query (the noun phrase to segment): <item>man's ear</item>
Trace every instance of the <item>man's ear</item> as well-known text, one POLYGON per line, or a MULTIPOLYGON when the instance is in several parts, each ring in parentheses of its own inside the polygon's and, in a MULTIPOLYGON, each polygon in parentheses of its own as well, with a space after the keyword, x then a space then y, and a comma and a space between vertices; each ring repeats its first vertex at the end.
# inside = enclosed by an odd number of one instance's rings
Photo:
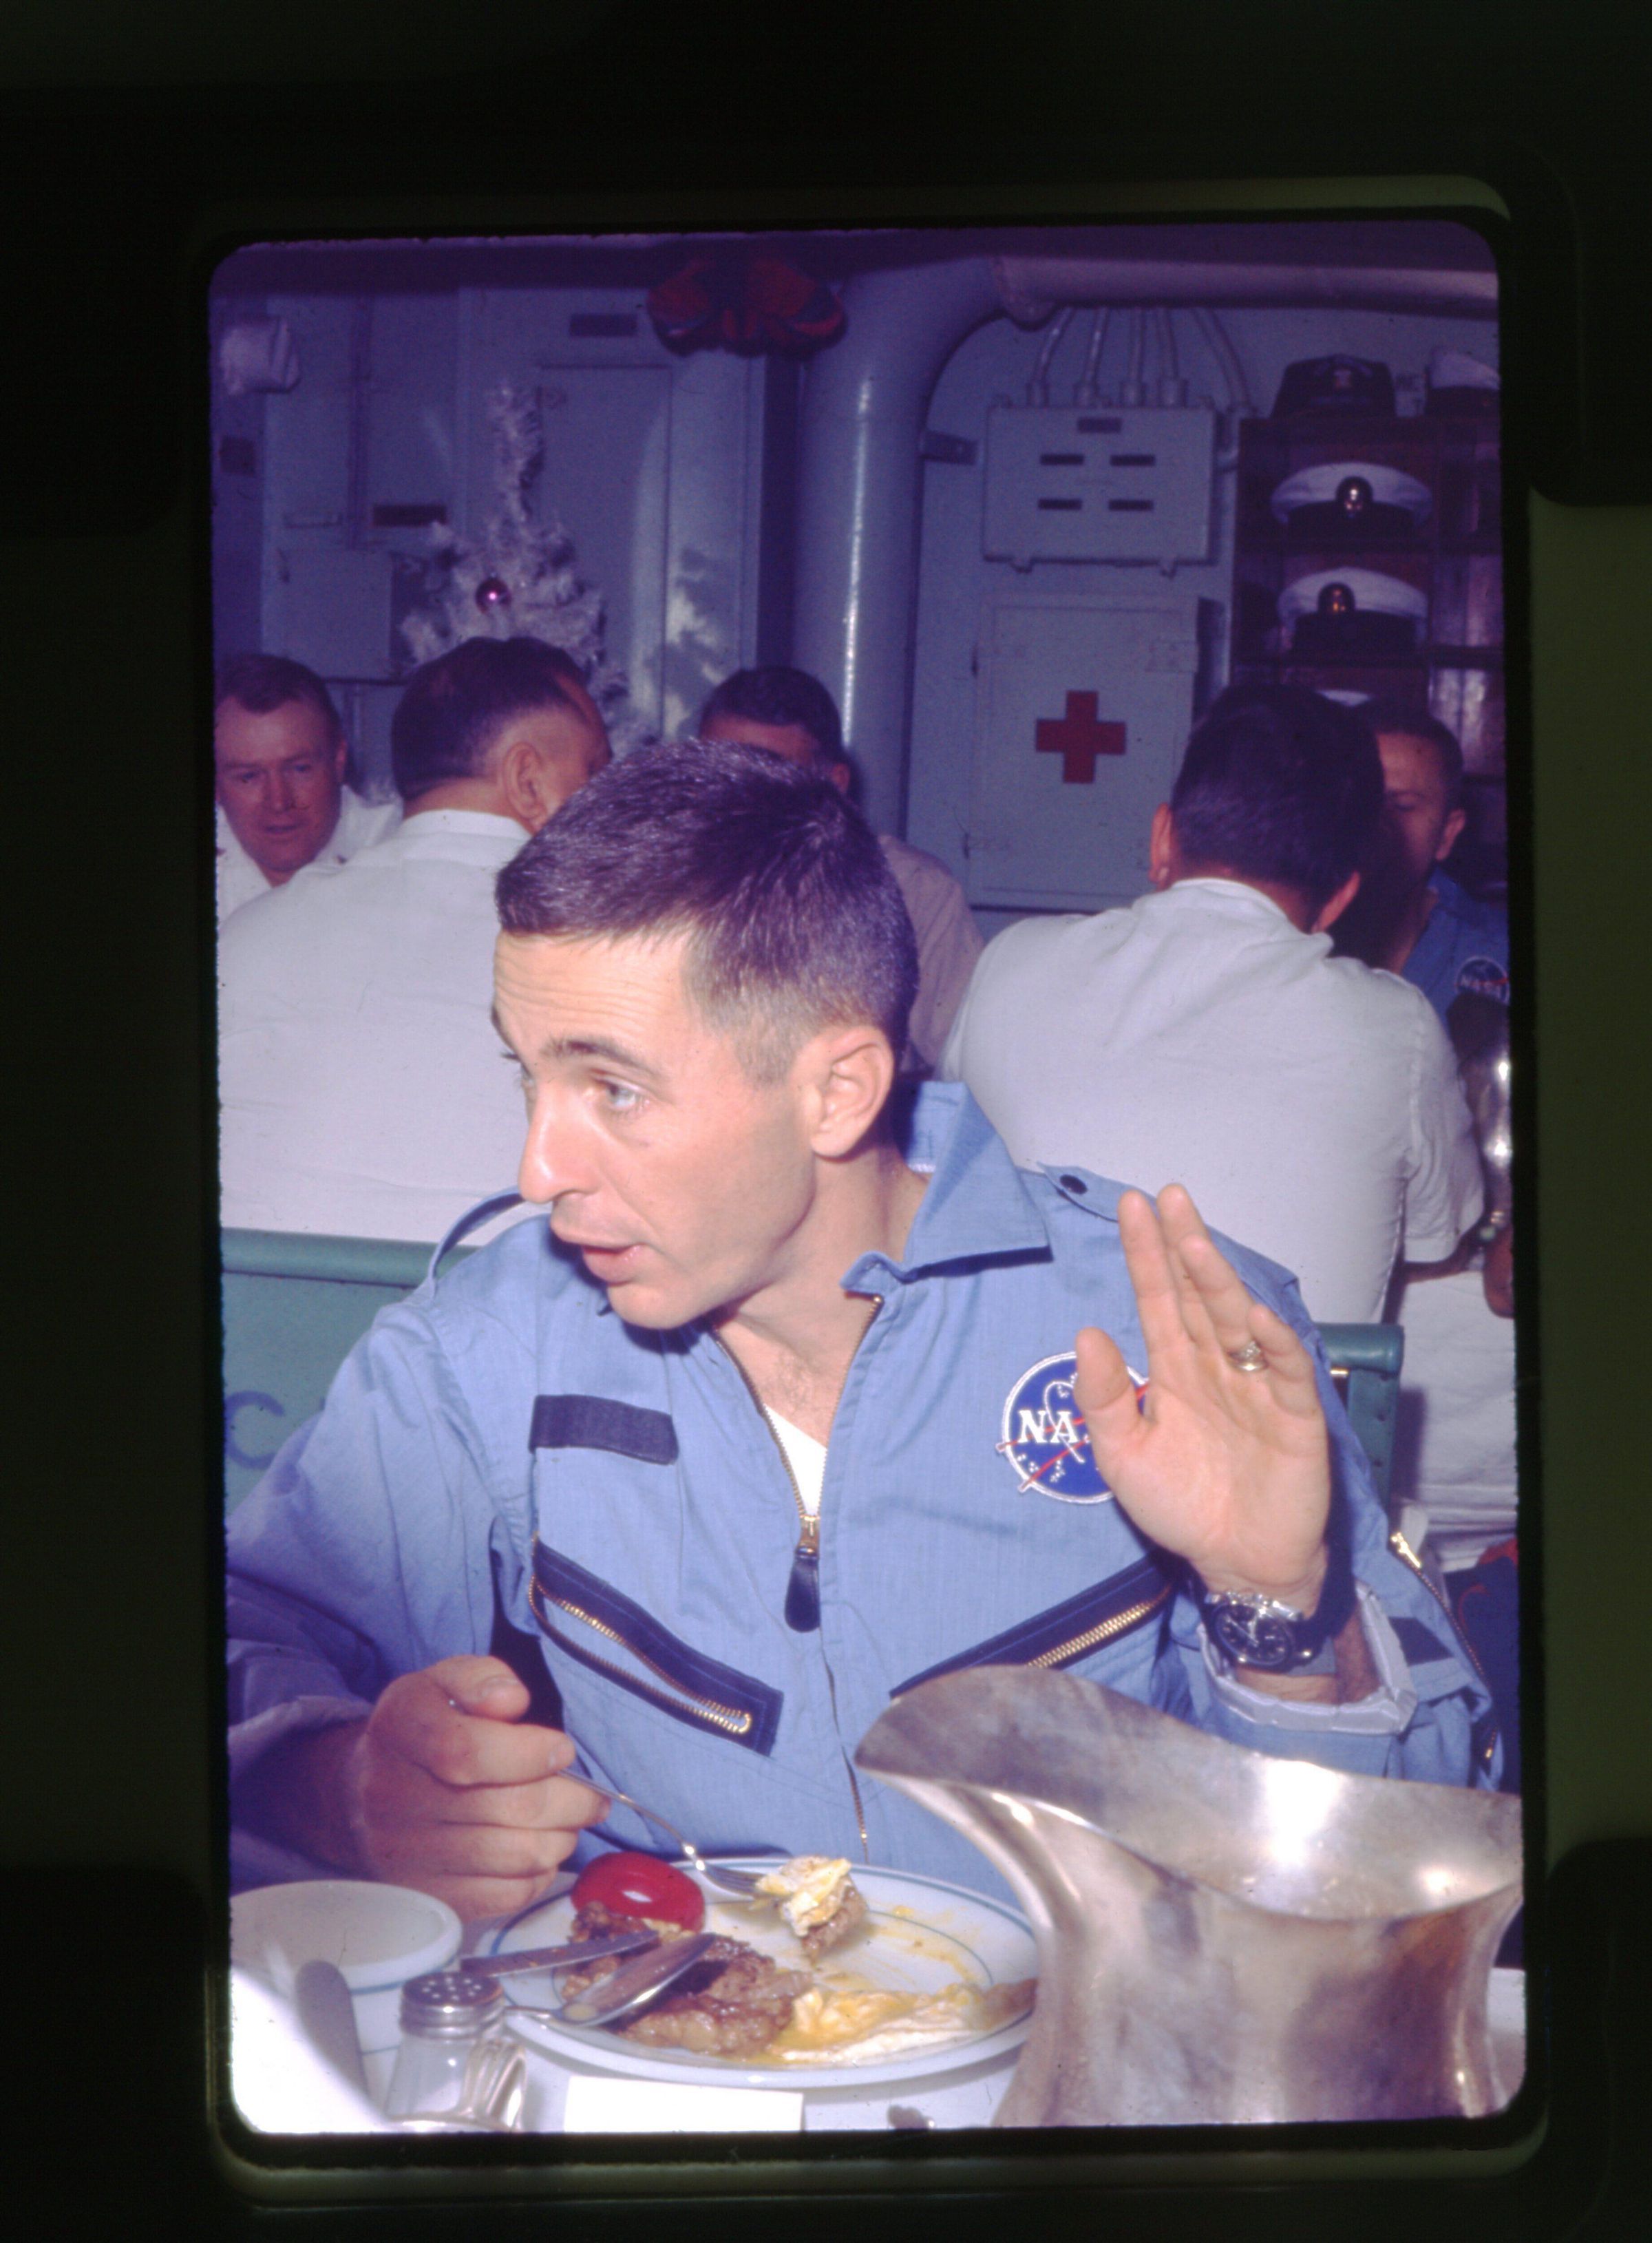
POLYGON ((349 758, 349 743, 346 735, 340 730, 334 751, 333 766, 335 780, 341 785, 344 781, 349 758))
POLYGON ((886 1103, 896 1077, 897 1061, 885 1035, 870 1023, 852 1023, 823 1029, 804 1045, 795 1063, 794 1076, 802 1095, 812 1149, 823 1158, 841 1159, 853 1153, 863 1142, 886 1103))
POLYGON ((1175 844, 1173 816, 1169 805, 1161 803, 1154 812, 1150 829, 1149 873, 1152 886, 1161 890, 1170 885, 1175 844))
POLYGON ((1307 931, 1312 933, 1326 932, 1352 902, 1360 886, 1360 874, 1356 870, 1332 895, 1313 919, 1307 931))
POLYGON ((494 758, 494 778, 507 813, 532 834, 536 832, 567 798, 552 761, 531 740, 518 738, 507 740, 494 758))
POLYGON ((1452 810, 1445 822, 1440 843, 1436 852, 1435 862, 1442 862, 1449 854, 1464 829, 1467 822, 1467 812, 1461 807, 1452 810))
POLYGON ((847 763, 838 762, 829 765, 828 776, 839 791, 846 794, 850 791, 852 776, 850 767, 847 763))

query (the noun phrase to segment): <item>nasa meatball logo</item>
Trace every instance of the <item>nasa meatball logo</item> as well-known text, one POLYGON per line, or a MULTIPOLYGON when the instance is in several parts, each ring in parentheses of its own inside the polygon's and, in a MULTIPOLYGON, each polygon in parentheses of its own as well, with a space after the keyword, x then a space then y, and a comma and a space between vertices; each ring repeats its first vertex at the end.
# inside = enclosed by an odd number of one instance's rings
MULTIPOLYGON (((1044 1358, 1024 1373, 1006 1398, 998 1450, 1016 1472, 1020 1494, 1038 1491, 1060 1502, 1091 1504, 1112 1499, 1112 1492, 1098 1472, 1074 1393, 1076 1356, 1070 1352, 1044 1358)), ((1147 1383, 1131 1370, 1139 1400, 1147 1383)))
POLYGON ((1508 1000, 1508 978, 1506 969, 1490 959, 1477 956, 1461 966, 1455 987, 1458 993, 1471 994, 1507 1004, 1508 1000))

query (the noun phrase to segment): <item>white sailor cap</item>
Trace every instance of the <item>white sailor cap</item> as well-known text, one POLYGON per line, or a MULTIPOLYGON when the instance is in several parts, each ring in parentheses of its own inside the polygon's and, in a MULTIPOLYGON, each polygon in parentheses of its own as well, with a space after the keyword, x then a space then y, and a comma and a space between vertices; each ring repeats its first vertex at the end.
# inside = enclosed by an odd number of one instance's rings
POLYGON ((1429 388, 1474 388, 1496 392, 1501 386, 1499 371, 1469 354, 1441 347, 1432 351, 1427 373, 1429 388))
POLYGON ((1280 482, 1271 494, 1270 505, 1274 517, 1283 525, 1295 511, 1308 506, 1337 505, 1353 520, 1372 504, 1401 509, 1409 514, 1414 525, 1425 522, 1431 509, 1429 488, 1416 478, 1385 464, 1346 459, 1304 468, 1280 482))
POLYGON ((1428 611, 1427 596, 1418 589, 1385 574, 1353 567, 1317 571, 1294 579, 1279 596, 1276 612, 1292 637, 1297 622, 1306 615, 1325 612, 1363 612, 1410 619, 1420 637, 1426 629, 1428 611))

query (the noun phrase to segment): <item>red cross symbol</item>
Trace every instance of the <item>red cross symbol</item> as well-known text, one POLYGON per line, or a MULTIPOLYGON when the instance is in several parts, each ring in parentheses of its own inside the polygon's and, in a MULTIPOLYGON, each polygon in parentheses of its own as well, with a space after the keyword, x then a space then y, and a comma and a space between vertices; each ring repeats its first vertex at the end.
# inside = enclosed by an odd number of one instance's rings
POLYGON ((1063 784, 1094 784, 1096 758, 1099 755, 1122 755, 1125 751, 1126 729, 1122 723, 1098 721, 1098 695, 1092 691, 1069 691, 1065 697, 1065 717, 1061 719, 1038 719, 1034 740, 1038 752, 1060 753, 1064 758, 1063 784))

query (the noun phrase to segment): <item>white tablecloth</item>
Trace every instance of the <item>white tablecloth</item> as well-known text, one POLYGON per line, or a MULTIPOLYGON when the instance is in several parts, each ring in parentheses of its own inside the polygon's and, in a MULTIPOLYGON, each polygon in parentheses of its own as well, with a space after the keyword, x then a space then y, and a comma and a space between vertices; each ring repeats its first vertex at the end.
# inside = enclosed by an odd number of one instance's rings
MULTIPOLYGON (((892 2105, 898 2115, 919 2112, 938 2129, 989 2125, 1012 2074, 1018 2051, 1011 2050, 981 2065, 911 2085, 887 2085, 873 2090, 807 2091, 802 2098, 803 2131, 854 2131, 887 2132, 897 2122, 890 2116, 892 2105)), ((595 2072, 596 2067, 565 2065, 561 2059, 535 2049, 529 2057, 529 2091, 523 2115, 524 2129, 537 2132, 561 2132, 570 2078, 577 2071, 595 2072)))
MULTIPOLYGON (((232 2085, 237 2105, 248 2123, 263 2132, 303 2133, 394 2132, 394 2128, 309 2045, 291 2004, 247 1972, 231 1970, 232 2085)), ((1018 2051, 1011 2050, 974 2066, 933 2078, 864 2090, 808 2091, 802 2099, 802 2130, 887 2132, 908 2114, 919 2114, 937 2130, 990 2125, 1013 2071, 1018 2051)), ((1524 1973, 1501 1969, 1493 1972, 1489 2006, 1494 2066, 1506 2098, 1516 2091, 1524 2070, 1524 1973)), ((541 2049, 530 2049, 523 2132, 561 2132, 570 2078, 579 2072, 605 2078, 598 2067, 568 2064, 541 2049)))

